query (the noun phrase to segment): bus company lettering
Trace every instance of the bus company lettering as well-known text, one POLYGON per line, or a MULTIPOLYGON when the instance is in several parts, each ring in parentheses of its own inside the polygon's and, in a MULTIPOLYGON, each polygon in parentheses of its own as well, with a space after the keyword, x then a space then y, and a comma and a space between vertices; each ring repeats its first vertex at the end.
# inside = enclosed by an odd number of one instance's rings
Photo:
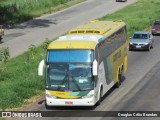
POLYGON ((117 59, 121 57, 121 50, 119 51, 115 54, 114 54, 113 58, 113 62, 117 61, 117 59))
POLYGON ((56 92, 56 95, 65 95, 65 93, 61 92, 56 92))

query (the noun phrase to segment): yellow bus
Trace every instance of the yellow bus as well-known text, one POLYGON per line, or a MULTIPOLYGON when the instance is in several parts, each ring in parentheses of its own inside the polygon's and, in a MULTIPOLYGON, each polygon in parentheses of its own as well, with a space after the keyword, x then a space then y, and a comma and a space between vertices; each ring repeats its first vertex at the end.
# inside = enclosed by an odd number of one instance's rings
POLYGON ((66 35, 60 37, 56 40, 51 43, 48 47, 46 58, 46 61, 42 60, 39 65, 38 72, 41 77, 43 74, 43 69, 45 65, 46 85, 46 108, 52 106, 93 106, 96 104, 100 104, 101 101, 106 92, 111 89, 114 85, 118 88, 121 83, 123 76, 127 69, 127 60, 128 62, 127 48, 128 44, 127 39, 126 26, 124 22, 119 20, 111 21, 105 21, 93 20, 86 24, 78 27, 69 31, 66 35))

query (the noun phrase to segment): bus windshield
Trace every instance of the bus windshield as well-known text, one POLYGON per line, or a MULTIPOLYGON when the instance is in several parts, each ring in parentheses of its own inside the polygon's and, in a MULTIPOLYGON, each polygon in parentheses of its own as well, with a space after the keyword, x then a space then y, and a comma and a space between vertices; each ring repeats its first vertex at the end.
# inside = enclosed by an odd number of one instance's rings
POLYGON ((71 53, 70 54, 65 51, 66 54, 68 54, 64 56, 62 52, 63 51, 50 51, 53 53, 48 53, 48 61, 50 61, 50 62, 47 66, 47 79, 46 88, 53 90, 62 91, 76 91, 89 90, 93 89, 93 82, 91 62, 93 59, 92 52, 87 50, 79 50, 81 51, 76 50, 75 52, 75 49, 73 53, 73 51, 67 51, 71 53), (72 57, 70 58, 71 59, 64 58, 66 57, 72 57), (73 58, 72 58, 73 56, 75 57, 73 58), (51 59, 50 57, 51 57, 53 58, 51 59), (71 54, 72 52, 72 56, 71 54), (49 55, 53 55, 51 56, 49 55), (59 63, 58 61, 59 59, 59 63), (77 54, 76 53, 77 51, 77 54))

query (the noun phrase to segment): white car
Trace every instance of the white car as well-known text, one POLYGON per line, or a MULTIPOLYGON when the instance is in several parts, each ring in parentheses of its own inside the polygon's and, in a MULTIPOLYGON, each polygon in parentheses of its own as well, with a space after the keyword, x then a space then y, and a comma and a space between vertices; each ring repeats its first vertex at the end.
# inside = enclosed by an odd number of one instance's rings
POLYGON ((152 34, 148 32, 144 31, 138 31, 140 32, 135 32, 129 43, 129 48, 130 52, 132 50, 138 49, 150 51, 150 48, 153 48, 153 44, 154 40, 152 34))

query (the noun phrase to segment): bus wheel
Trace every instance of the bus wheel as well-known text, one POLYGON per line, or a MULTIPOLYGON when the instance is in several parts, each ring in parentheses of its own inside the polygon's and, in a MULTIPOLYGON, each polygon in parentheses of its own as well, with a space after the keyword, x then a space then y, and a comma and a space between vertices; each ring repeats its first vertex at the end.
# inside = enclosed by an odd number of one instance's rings
POLYGON ((51 109, 52 107, 47 105, 45 100, 45 105, 46 109, 51 109))
POLYGON ((119 74, 118 76, 118 80, 116 84, 115 85, 116 89, 117 87, 118 89, 121 84, 122 78, 123 78, 122 74, 119 74))
POLYGON ((122 68, 122 71, 119 77, 119 80, 121 84, 124 80, 124 70, 122 68))
POLYGON ((99 101, 98 99, 97 105, 100 105, 102 101, 103 96, 103 92, 102 88, 101 88, 99 96, 99 101))

